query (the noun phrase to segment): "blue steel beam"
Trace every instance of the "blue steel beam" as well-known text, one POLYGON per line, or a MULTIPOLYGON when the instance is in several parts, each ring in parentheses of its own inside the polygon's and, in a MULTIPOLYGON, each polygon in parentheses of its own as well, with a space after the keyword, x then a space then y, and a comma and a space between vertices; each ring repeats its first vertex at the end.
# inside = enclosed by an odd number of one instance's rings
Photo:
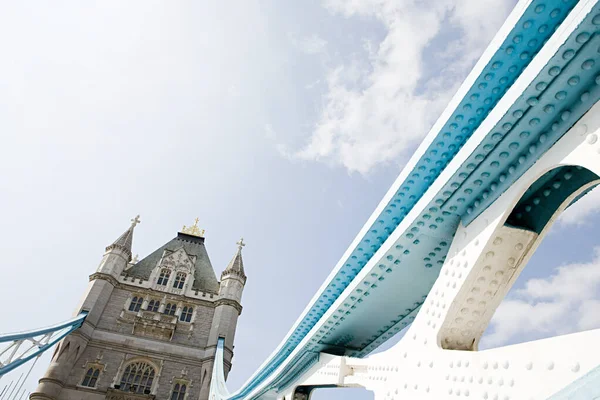
MULTIPOLYGON (((597 4, 578 27, 544 65, 529 68, 535 56, 551 38, 578 2, 574 0, 536 1, 520 2, 514 14, 513 25, 491 55, 482 58, 462 88, 452 110, 441 117, 421 148, 380 206, 380 214, 374 214, 277 350, 231 399, 245 398, 260 386, 268 390, 278 386, 262 385, 295 352, 299 360, 313 360, 299 353, 327 351, 330 344, 346 348, 345 355, 363 357, 402 328, 411 312, 419 306, 438 273, 459 222, 467 224, 490 204, 580 118, 599 98, 598 55, 600 15, 597 4), (531 70, 537 71, 537 76, 523 88, 521 96, 509 106, 466 160, 452 174, 443 188, 437 192, 423 213, 415 218, 396 242, 395 247, 381 258, 380 271, 365 283, 365 287, 351 294, 349 301, 337 310, 340 314, 327 321, 329 326, 318 332, 299 352, 297 348, 330 308, 424 196, 472 135, 478 129, 521 76, 531 70), (397 312, 384 323, 364 327, 365 333, 358 342, 349 336, 352 315, 369 300, 366 296, 387 284, 388 290, 397 290, 391 298, 402 296, 403 289, 412 290, 413 298, 398 301, 397 312), (422 267, 418 275, 407 275, 403 277, 423 282, 410 281, 389 283, 401 264, 406 268, 417 264, 422 267)), ((596 4, 592 0, 580 3, 596 4)))
POLYGON ((0 376, 5 374, 34 358, 46 351, 66 336, 82 326, 88 312, 83 312, 74 318, 59 324, 44 328, 17 333, 0 335, 0 343, 6 343, 5 348, 0 351, 0 376))

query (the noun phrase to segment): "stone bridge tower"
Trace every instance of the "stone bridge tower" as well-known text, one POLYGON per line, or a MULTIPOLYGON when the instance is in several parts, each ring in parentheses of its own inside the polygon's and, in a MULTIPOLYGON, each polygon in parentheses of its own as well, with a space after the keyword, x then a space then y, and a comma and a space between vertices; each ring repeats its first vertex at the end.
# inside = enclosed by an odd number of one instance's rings
POLYGON ((176 237, 138 262, 132 259, 132 243, 134 228, 140 222, 137 216, 129 227, 115 242, 108 246, 97 271, 91 275, 87 291, 74 314, 87 311, 88 315, 82 327, 66 337, 57 345, 50 364, 38 387, 30 396, 30 400, 139 400, 148 399, 207 400, 218 338, 225 338, 225 371, 230 370, 237 319, 242 310, 241 299, 246 280, 241 253, 244 242, 240 240, 236 254, 222 273, 221 282, 217 280, 205 247, 204 231, 199 229, 196 221, 194 225, 179 232, 176 237))

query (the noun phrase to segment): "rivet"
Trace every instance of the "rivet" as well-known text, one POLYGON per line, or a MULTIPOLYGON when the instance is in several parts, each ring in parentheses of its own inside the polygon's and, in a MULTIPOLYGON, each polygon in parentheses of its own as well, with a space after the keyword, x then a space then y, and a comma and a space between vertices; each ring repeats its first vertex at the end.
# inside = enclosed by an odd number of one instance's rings
POLYGON ((588 144, 591 144, 589 145, 596 143, 598 138, 596 134, 589 134, 586 139, 588 144))
POLYGON ((560 67, 556 66, 555 66, 551 68, 550 68, 548 72, 550 76, 555 76, 559 74, 561 70, 560 67))
POLYGON ((560 91, 555 94, 555 99, 559 100, 563 100, 567 97, 567 93, 564 91, 560 91))
POLYGON ((586 91, 581 94, 580 97, 581 102, 587 102, 589 100, 590 94, 590 93, 586 91))
POLYGON ((575 128, 578 135, 581 136, 587 133, 587 125, 583 124, 580 124, 575 128))
POLYGON ((576 37, 576 41, 581 44, 586 42, 589 40, 590 34, 586 32, 583 32, 576 37))
POLYGON ((589 59, 585 61, 582 64, 581 68, 585 70, 589 70, 590 69, 594 66, 595 62, 593 59, 589 59))
POLYGON ((578 84, 580 80, 578 76, 572 76, 572 77, 568 79, 567 83, 571 86, 574 86, 578 84))
POLYGON ((562 57, 564 60, 568 60, 570 59, 575 55, 575 51, 571 49, 568 49, 563 53, 562 57))

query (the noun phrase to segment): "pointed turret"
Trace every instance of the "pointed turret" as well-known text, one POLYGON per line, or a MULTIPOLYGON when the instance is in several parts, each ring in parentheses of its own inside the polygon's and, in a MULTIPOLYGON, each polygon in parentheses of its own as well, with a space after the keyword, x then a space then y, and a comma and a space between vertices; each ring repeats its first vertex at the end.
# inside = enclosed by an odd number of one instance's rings
POLYGON ((138 215, 133 219, 131 219, 132 224, 123 234, 116 239, 113 243, 106 247, 105 251, 108 252, 114 249, 118 249, 123 251, 128 257, 127 262, 131 261, 132 252, 132 248, 133 232, 136 225, 140 223, 140 216, 138 215))
MULTIPOLYGON (((87 312, 87 316, 81 328, 64 338, 59 345, 60 352, 55 353, 48 369, 45 374, 39 381, 39 385, 30 398, 36 400, 60 399, 69 397, 62 392, 68 382, 70 372, 82 364, 76 364, 80 359, 86 350, 87 345, 103 314, 117 284, 120 275, 131 259, 132 251, 132 241, 134 228, 140 222, 139 215, 131 220, 132 224, 118 239, 108 246, 96 273, 91 275, 87 291, 75 310, 75 316, 84 311, 87 312)), ((79 394, 74 398, 82 398, 79 394)))
MULTIPOLYGON (((219 338, 224 338, 225 352, 225 359, 226 363, 230 363, 233 355, 233 347, 234 339, 238 318, 242 310, 241 301, 246 279, 242 257, 242 249, 245 245, 242 238, 237 243, 237 250, 234 256, 221 275, 221 281, 219 284, 219 297, 213 316, 213 321, 208 340, 208 347, 212 347, 216 348, 219 338)), ((229 367, 226 366, 224 372, 226 377, 229 372, 229 367)), ((204 393, 207 397, 209 393, 204 393)))
POLYGON ((221 280, 224 280, 225 276, 231 274, 237 275, 243 282, 241 283, 245 284, 247 278, 245 274, 244 269, 242 255, 242 249, 245 245, 242 238, 235 244, 239 245, 236 253, 226 268, 223 272, 221 276, 221 280))
POLYGON ((139 215, 132 219, 131 220, 131 226, 111 244, 106 247, 104 256, 98 268, 97 272, 111 275, 117 278, 127 266, 132 259, 132 244, 134 228, 140 223, 139 215))

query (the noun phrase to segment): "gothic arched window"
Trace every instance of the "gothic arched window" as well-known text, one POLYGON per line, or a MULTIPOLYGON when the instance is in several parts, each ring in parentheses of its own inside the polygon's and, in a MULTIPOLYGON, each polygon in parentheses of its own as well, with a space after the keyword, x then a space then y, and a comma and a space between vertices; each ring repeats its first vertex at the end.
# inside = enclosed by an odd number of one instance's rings
POLYGON ((176 304, 174 304, 168 303, 165 308, 164 313, 165 314, 170 315, 174 315, 176 310, 176 304))
POLYGON ((162 286, 166 286, 168 281, 170 277, 171 271, 170 269, 162 269, 160 273, 160 275, 157 281, 157 284, 162 286))
POLYGON ((173 288, 180 289, 182 289, 183 288, 186 277, 186 274, 181 272, 177 273, 173 286, 173 288))
POLYGON ((180 318, 180 320, 186 322, 190 322, 192 317, 193 311, 193 307, 189 306, 191 307, 184 306, 180 318))
POLYGON ((139 311, 143 302, 143 301, 142 297, 140 297, 135 296, 132 300, 129 307, 129 311, 135 311, 135 312, 139 311))
POLYGON ((160 301, 158 300, 150 300, 149 304, 148 302, 147 310, 150 311, 157 312, 160 305, 160 301))
POLYGON ((127 366, 122 376, 120 386, 120 390, 127 392, 132 392, 140 394, 149 394, 151 391, 152 385, 155 375, 155 371, 153 367, 147 363, 139 361, 141 362, 135 362, 127 366))
POLYGON ((183 400, 185 396, 187 388, 185 384, 181 384, 181 386, 178 382, 174 387, 172 393, 171 400, 183 400))
POLYGON ((93 367, 88 369, 84 377, 83 381, 81 385, 87 387, 95 387, 99 376, 100 370, 99 368, 93 368, 93 367))

